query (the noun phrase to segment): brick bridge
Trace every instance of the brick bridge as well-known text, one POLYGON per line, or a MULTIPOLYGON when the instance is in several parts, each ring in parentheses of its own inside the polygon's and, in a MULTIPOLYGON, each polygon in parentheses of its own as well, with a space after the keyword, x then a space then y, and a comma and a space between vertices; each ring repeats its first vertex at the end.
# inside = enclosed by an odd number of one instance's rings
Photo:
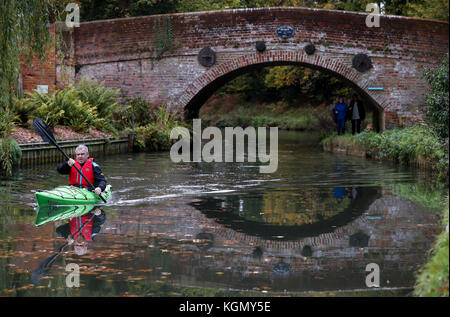
MULTIPOLYGON (((65 41, 74 49, 65 51, 67 67, 62 67, 59 60, 55 58, 54 75, 50 80, 49 87, 61 86, 85 76, 105 82, 107 86, 121 89, 122 97, 140 97, 156 104, 167 104, 170 109, 180 111, 187 118, 195 117, 203 103, 222 85, 233 78, 257 67, 281 65, 302 65, 334 74, 344 79, 357 90, 374 111, 378 129, 387 129, 400 125, 405 125, 424 116, 421 112, 427 85, 421 76, 423 69, 437 66, 448 50, 449 26, 447 22, 392 16, 380 16, 380 27, 366 27, 367 13, 301 8, 260 8, 255 9, 229 10, 152 16, 85 22, 71 32, 63 30, 65 41), (284 36, 293 30, 292 37, 283 38, 277 33, 280 26, 286 26, 284 36), (206 47, 210 47, 209 55, 204 59, 199 58, 200 51, 206 47), (358 65, 353 63, 356 54, 365 54, 358 65), (256 47, 259 40, 264 42, 265 50, 259 51, 256 47), (371 67, 365 70, 368 61, 371 67)), ((24 78, 24 86, 34 78, 30 71, 29 76, 24 78)))

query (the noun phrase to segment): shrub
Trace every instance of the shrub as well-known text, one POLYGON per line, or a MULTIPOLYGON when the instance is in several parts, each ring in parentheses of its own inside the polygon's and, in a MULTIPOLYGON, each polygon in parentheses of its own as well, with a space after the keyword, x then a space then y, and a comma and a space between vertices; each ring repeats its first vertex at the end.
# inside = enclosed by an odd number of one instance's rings
POLYGON ((0 157, 1 159, 0 170, 6 171, 11 175, 11 169, 19 165, 22 156, 22 152, 18 144, 14 139, 10 137, 5 137, 7 138, 0 139, 0 157))
POLYGON ((151 150, 168 150, 175 141, 170 139, 170 134, 173 128, 185 125, 185 124, 175 119, 177 114, 166 111, 165 107, 162 106, 157 110, 152 111, 151 115, 153 119, 151 122, 143 126, 140 126, 135 129, 136 135, 136 145, 141 148, 145 148, 151 150))
POLYGON ((87 77, 83 77, 76 86, 76 92, 80 100, 96 108, 96 110, 100 118, 108 119, 112 117, 114 113, 118 110, 119 105, 118 101, 119 93, 119 89, 113 89, 105 87, 103 82, 99 83, 95 80, 92 80, 87 77))
POLYGON ((444 152, 440 143, 431 130, 424 126, 416 126, 397 129, 387 130, 382 133, 378 133, 365 131, 354 136, 355 140, 360 144, 371 150, 376 150, 379 159, 386 158, 396 160, 400 162, 407 163, 412 159, 419 155, 426 159, 438 162, 444 157, 444 152))
POLYGON ((114 133, 115 131, 110 122, 99 115, 96 108, 87 102, 83 101, 76 89, 72 85, 62 90, 58 90, 52 93, 42 94, 36 91, 28 93, 28 97, 25 101, 21 101, 23 108, 34 109, 29 117, 40 117, 51 129, 57 125, 62 125, 69 126, 78 132, 88 132, 91 126, 97 129, 114 133))
POLYGON ((8 107, 4 108, 0 107, 0 170, 6 171, 7 175, 12 173, 12 168, 20 162, 21 151, 14 139, 10 136, 14 130, 14 122, 17 118, 12 111, 10 111, 8 107))
POLYGON ((52 104, 42 103, 41 105, 36 108, 37 109, 33 111, 32 116, 41 118, 50 128, 52 128, 59 124, 63 118, 64 114, 64 110, 57 108, 52 104))
POLYGON ((23 126, 27 126, 26 125, 29 119, 31 119, 31 115, 36 109, 38 105, 33 103, 28 102, 28 99, 25 98, 14 101, 14 105, 12 110, 17 116, 17 120, 19 125, 23 126))
POLYGON ((437 239, 431 252, 431 256, 426 264, 419 270, 414 293, 417 296, 430 296, 435 297, 440 296, 445 297, 449 297, 449 234, 448 230, 449 220, 449 211, 448 204, 443 213, 442 224, 443 230, 437 239))
POLYGON ((425 71, 424 75, 430 86, 430 91, 427 95, 426 99, 427 111, 427 119, 431 126, 438 136, 439 138, 444 139, 449 137, 449 56, 448 53, 438 68, 425 71))

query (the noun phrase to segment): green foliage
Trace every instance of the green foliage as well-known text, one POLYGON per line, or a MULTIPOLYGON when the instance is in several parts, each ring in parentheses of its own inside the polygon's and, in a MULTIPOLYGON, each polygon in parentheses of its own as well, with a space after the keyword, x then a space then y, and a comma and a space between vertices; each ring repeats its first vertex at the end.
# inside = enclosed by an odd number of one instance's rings
POLYGON ((321 109, 315 108, 309 105, 304 105, 301 107, 294 107, 285 102, 281 102, 268 104, 261 104, 247 103, 240 100, 236 101, 241 104, 236 104, 232 110, 227 111, 227 104, 221 107, 214 104, 205 107, 201 113, 201 118, 207 122, 207 124, 219 127, 234 127, 238 126, 245 127, 251 126, 256 127, 265 127, 276 126, 281 129, 311 131, 322 131, 321 118, 325 116, 326 109, 321 109))
POLYGON ((449 222, 449 216, 448 197, 447 199, 447 207, 443 210, 442 225, 442 232, 437 238, 433 248, 431 251, 431 256, 428 262, 419 270, 414 293, 416 296, 429 297, 449 297, 449 234, 448 230, 449 222))
POLYGON ((355 139, 358 143, 363 145, 370 149, 377 149, 379 158, 387 158, 397 160, 406 163, 419 155, 426 159, 434 161, 438 160, 444 156, 444 152, 439 142, 430 129, 423 126, 413 126, 415 127, 410 127, 398 129, 387 130, 380 134, 373 132, 364 131, 360 134, 355 135, 355 139))
POLYGON ((64 115, 64 110, 54 107, 54 105, 50 103, 42 103, 32 112, 32 116, 41 118, 47 125, 51 128, 55 127, 62 119, 64 115))
MULTIPOLYGON (((110 124, 106 119, 99 116, 97 107, 103 111, 111 111, 117 104, 117 100, 113 97, 117 94, 102 93, 102 91, 108 91, 108 89, 96 86, 92 89, 87 88, 86 82, 84 82, 81 91, 72 86, 51 93, 43 94, 36 91, 28 94, 28 98, 23 101, 20 101, 24 108, 34 109, 29 115, 30 118, 40 117, 51 129, 57 125, 62 125, 69 126, 76 131, 81 132, 88 132, 90 127, 93 127, 100 130, 104 130, 114 132, 110 124), (94 106, 87 102, 82 100, 89 100, 94 103, 94 106)), ((111 114, 105 114, 105 118, 110 118, 111 114)))
POLYGON ((433 129, 440 138, 445 140, 449 138, 449 56, 448 53, 438 68, 425 71, 424 75, 430 86, 430 91, 427 95, 426 100, 428 121, 433 129))
POLYGON ((355 92, 347 83, 331 74, 301 66, 273 66, 251 71, 233 79, 220 88, 214 95, 218 97, 228 94, 234 94, 248 101, 252 100, 257 102, 261 101, 266 102, 276 102, 282 100, 286 101, 290 104, 294 105, 297 99, 305 100, 303 99, 314 100, 319 103, 326 102, 336 99, 338 95, 345 95, 350 96, 355 92))
POLYGON ((8 175, 12 173, 12 168, 18 166, 20 162, 22 155, 22 151, 17 143, 12 137, 0 138, 0 171, 6 171, 8 175))
POLYGON ((144 126, 150 123, 154 118, 154 107, 148 102, 139 97, 131 99, 128 99, 126 105, 123 106, 118 114, 119 121, 122 128, 133 128, 136 126, 144 126))
POLYGON ((180 126, 187 126, 183 123, 176 120, 177 113, 172 113, 166 110, 162 105, 158 110, 153 110, 151 115, 153 120, 145 125, 137 127, 135 130, 136 134, 136 142, 137 146, 143 149, 156 150, 168 150, 175 141, 170 139, 170 134, 173 128, 180 126))
POLYGON ((11 135, 14 130, 14 121, 18 119, 14 114, 8 107, 4 108, 0 107, 0 170, 4 170, 7 174, 11 175, 13 166, 17 163, 16 160, 16 155, 15 142, 12 138, 11 135))
POLYGON ((359 134, 339 136, 333 134, 322 140, 322 144, 338 143, 345 144, 354 143, 365 147, 367 151, 375 154, 375 158, 380 159, 386 159, 406 164, 408 164, 414 161, 420 164, 426 164, 439 173, 439 177, 448 178, 448 150, 442 147, 441 143, 431 129, 426 126, 414 126, 389 130, 378 133, 371 131, 364 131, 359 134))
POLYGON ((45 56, 45 52, 50 38, 50 33, 47 27, 50 18, 49 15, 48 0, 42 0, 30 1, 10 0, 8 1, 0 1, 0 88, 0 110, 5 110, 7 113, 13 106, 14 100, 18 87, 17 87, 20 65, 20 56, 25 57, 28 63, 31 61, 33 54, 43 60, 45 56))
POLYGON ((18 124, 25 127, 29 119, 31 119, 30 115, 36 110, 37 110, 38 105, 34 103, 28 102, 28 99, 24 98, 22 99, 16 100, 13 105, 12 112, 17 116, 17 120, 18 124))
POLYGON ((352 0, 346 1, 324 0, 213 0, 131 0, 127 1, 119 0, 78 0, 81 6, 80 13, 81 17, 86 21, 148 15, 188 12, 193 12, 228 9, 272 7, 305 7, 364 12, 368 3, 376 2, 382 10, 382 14, 388 14, 419 17, 436 19, 448 21, 448 1, 440 0, 385 0, 381 1, 365 0, 352 0))
POLYGON ((445 204, 443 201, 443 197, 448 193, 448 188, 444 182, 436 182, 435 184, 423 183, 414 183, 406 184, 402 183, 394 184, 388 184, 392 189, 392 193, 406 199, 420 203, 424 207, 429 209, 433 209, 437 211, 441 211, 445 204))
POLYGON ((103 82, 99 83, 95 80, 93 80, 88 77, 84 77, 76 84, 76 92, 79 99, 83 102, 95 107, 99 117, 104 119, 108 119, 112 118, 113 114, 118 110, 119 106, 118 100, 120 91, 119 89, 113 89, 105 87, 103 82))
POLYGON ((163 54, 167 51, 172 52, 173 50, 173 34, 172 21, 171 23, 172 17, 168 15, 167 17, 154 20, 153 31, 153 46, 156 51, 156 59, 159 60, 161 59, 163 54))
POLYGON ((403 15, 423 18, 433 19, 445 21, 449 21, 449 0, 427 0, 425 1, 412 1, 406 6, 404 10, 403 15))
POLYGON ((266 87, 278 89, 289 88, 294 88, 298 95, 301 95, 311 99, 314 99, 320 102, 336 99, 340 95, 351 95, 356 92, 347 86, 348 84, 331 74, 301 66, 277 66, 273 67, 268 67, 265 82, 266 87))

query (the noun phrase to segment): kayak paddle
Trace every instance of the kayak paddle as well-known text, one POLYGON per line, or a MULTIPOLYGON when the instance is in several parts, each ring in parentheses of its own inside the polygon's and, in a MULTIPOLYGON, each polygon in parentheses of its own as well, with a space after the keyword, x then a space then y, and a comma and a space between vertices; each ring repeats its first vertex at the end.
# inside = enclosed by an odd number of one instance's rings
MULTIPOLYGON (((52 145, 56 146, 59 151, 65 156, 68 161, 70 158, 60 147, 57 143, 55 138, 54 137, 48 126, 44 123, 42 119, 36 117, 33 121, 33 126, 36 132, 41 136, 44 141, 52 145)), ((95 188, 93 184, 88 180, 78 168, 76 165, 73 165, 81 176, 84 178, 91 187, 95 188)), ((106 201, 102 196, 100 193, 99 197, 106 203, 106 201)))
MULTIPOLYGON (((34 285, 38 284, 42 276, 46 274, 50 269, 52 265, 56 259, 64 250, 68 245, 68 241, 62 246, 60 247, 58 253, 46 259, 39 264, 39 265, 32 273, 31 279, 34 285)), ((94 213, 89 219, 89 220, 82 225, 74 235, 73 236, 75 237, 74 241, 77 237, 75 236, 80 233, 84 226, 92 220, 95 215, 94 213)))

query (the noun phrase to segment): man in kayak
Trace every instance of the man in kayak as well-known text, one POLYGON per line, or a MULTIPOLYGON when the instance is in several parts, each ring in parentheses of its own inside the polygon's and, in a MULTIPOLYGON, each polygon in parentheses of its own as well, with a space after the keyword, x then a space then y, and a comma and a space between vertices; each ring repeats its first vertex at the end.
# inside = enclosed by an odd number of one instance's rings
POLYGON ((93 158, 89 158, 89 154, 88 149, 86 145, 81 144, 76 148, 75 152, 76 156, 76 161, 71 158, 66 162, 60 163, 57 168, 57 171, 61 174, 69 174, 69 185, 87 189, 95 192, 98 196, 105 190, 106 186, 106 180, 104 174, 103 174, 99 165, 95 163, 93 158), (84 178, 78 173, 77 169, 73 167, 75 164, 78 168, 83 174, 96 188, 92 188, 84 178))

